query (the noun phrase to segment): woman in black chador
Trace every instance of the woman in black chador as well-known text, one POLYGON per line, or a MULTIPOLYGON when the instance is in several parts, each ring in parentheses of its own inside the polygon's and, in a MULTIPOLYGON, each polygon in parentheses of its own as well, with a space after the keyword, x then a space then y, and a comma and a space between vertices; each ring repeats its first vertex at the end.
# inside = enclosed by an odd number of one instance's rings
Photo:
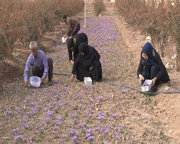
POLYGON ((69 57, 69 60, 73 65, 78 55, 79 51, 79 45, 84 42, 84 43, 88 44, 88 38, 86 34, 84 33, 80 33, 73 36, 74 37, 69 37, 67 41, 67 45, 69 57))
POLYGON ((91 77, 92 80, 99 81, 102 79, 102 71, 101 64, 99 60, 100 60, 100 56, 98 52, 97 52, 95 48, 90 46, 85 43, 81 43, 79 47, 79 53, 77 59, 76 59, 74 64, 73 67, 71 79, 72 80, 74 79, 74 75, 76 72, 77 78, 78 80, 83 81, 84 79, 84 77, 91 77))
POLYGON ((147 79, 151 79, 153 83, 153 85, 150 91, 153 92, 155 92, 157 87, 160 81, 161 82, 166 82, 170 81, 168 74, 164 65, 163 64, 161 59, 159 55, 156 51, 152 46, 151 43, 147 42, 143 47, 142 49, 140 62, 139 65, 137 73, 138 77, 141 81, 141 83, 142 85, 146 78, 147 79))

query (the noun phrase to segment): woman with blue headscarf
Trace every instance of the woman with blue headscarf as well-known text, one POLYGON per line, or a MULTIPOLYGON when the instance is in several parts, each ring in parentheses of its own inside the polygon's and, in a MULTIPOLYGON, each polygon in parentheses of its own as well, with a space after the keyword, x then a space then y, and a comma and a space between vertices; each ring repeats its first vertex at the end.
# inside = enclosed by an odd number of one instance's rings
POLYGON ((139 65, 137 73, 139 80, 140 78, 141 84, 147 79, 151 79, 153 83, 153 85, 150 91, 153 92, 155 92, 160 81, 162 82, 166 82, 170 81, 168 74, 164 65, 163 64, 161 59, 159 55, 156 51, 152 46, 151 43, 147 42, 143 47, 142 49, 140 62, 139 65))

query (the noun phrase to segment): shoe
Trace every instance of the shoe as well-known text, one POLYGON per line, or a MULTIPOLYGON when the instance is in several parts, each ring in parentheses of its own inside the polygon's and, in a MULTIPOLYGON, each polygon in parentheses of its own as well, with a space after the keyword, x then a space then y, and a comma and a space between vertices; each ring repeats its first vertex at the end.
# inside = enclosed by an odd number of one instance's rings
POLYGON ((52 80, 49 80, 48 83, 49 86, 53 85, 52 84, 52 80))

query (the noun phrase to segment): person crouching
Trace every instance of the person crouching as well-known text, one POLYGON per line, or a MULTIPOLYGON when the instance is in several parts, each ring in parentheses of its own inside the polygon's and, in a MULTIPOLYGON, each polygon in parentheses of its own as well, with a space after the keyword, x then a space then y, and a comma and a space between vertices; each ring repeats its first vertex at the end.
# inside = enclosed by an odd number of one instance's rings
POLYGON ((45 80, 48 75, 48 84, 51 85, 52 85, 53 69, 53 60, 50 58, 48 58, 47 60, 46 55, 43 51, 38 49, 38 45, 36 41, 31 41, 29 47, 31 49, 31 53, 28 58, 26 62, 24 73, 25 88, 26 87, 28 87, 28 79, 30 74, 30 70, 32 66, 32 75, 40 77, 41 81, 41 83, 45 80))

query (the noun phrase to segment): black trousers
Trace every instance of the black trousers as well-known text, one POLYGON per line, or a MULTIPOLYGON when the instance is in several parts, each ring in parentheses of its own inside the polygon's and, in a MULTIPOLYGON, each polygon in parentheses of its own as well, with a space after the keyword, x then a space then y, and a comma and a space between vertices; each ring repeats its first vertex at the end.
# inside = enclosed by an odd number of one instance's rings
POLYGON ((101 81, 102 77, 102 70, 101 63, 98 61, 94 63, 93 67, 94 67, 92 71, 91 71, 88 69, 84 69, 82 65, 79 65, 76 70, 77 78, 79 81, 84 81, 84 77, 91 77, 91 79, 97 81, 101 81))
MULTIPOLYGON (((43 76, 44 70, 44 69, 41 70, 38 66, 34 65, 32 67, 32 74, 33 76, 37 76, 41 78, 43 76)), ((50 58, 47 59, 48 63, 48 68, 49 66, 48 75, 48 81, 51 81, 53 77, 53 60, 50 58)))

